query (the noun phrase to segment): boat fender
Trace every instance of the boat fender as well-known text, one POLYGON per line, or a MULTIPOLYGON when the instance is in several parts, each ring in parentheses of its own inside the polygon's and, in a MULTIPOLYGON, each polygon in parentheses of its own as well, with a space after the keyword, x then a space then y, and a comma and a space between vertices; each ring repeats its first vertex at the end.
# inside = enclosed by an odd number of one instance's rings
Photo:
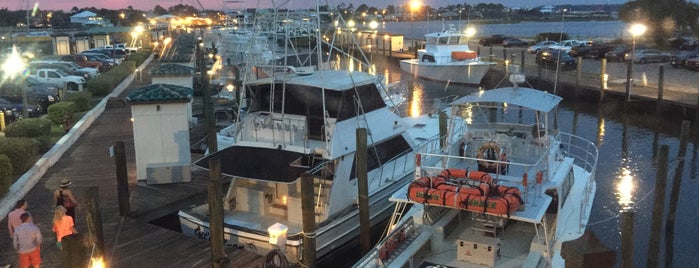
POLYGON ((538 171, 536 174, 536 183, 538 184, 542 184, 543 180, 543 173, 542 171, 538 171))
POLYGON ((266 254, 265 259, 264 268, 285 268, 289 266, 288 260, 287 259, 285 255, 279 249, 275 249, 266 254))
POLYGON ((524 172, 522 180, 522 184, 526 190, 527 186, 528 188, 528 175, 529 174, 525 173, 524 172))

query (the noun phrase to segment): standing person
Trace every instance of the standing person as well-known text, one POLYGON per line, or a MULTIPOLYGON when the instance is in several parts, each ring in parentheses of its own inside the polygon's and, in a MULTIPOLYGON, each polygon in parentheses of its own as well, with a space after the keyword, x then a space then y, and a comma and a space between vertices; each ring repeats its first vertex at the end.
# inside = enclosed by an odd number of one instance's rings
MULTIPOLYGON (((16 205, 14 209, 8 215, 8 228, 11 239, 12 238, 14 234, 14 230, 22 223, 20 216, 25 213, 28 206, 28 205, 26 201, 27 200, 21 199, 16 202, 16 205)), ((30 222, 31 220, 31 214, 30 216, 30 222)))
POLYGON ((54 191, 54 198, 56 202, 56 206, 63 206, 66 210, 66 215, 71 216, 75 222, 75 209, 77 205, 77 201, 72 192, 72 191, 67 188, 72 184, 71 180, 67 179, 63 179, 60 185, 60 188, 54 191))
POLYGON ((22 224, 18 226, 15 230, 13 238, 13 244, 19 255, 19 268, 27 268, 31 265, 35 268, 39 268, 41 263, 40 250, 42 239, 41 233, 38 227, 30 221, 30 217, 29 213, 25 212, 20 217, 22 224))
POLYGON ((53 226, 52 230, 56 233, 57 241, 56 245, 60 249, 62 249, 62 237, 73 234, 77 232, 74 226, 74 222, 72 217, 66 215, 66 209, 62 206, 57 206, 55 210, 53 221, 53 226))

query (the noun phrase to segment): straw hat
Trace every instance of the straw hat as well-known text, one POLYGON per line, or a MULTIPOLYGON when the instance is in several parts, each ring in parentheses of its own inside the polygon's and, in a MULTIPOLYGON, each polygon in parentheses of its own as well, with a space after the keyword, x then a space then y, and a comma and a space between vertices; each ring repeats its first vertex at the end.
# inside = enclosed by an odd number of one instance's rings
POLYGON ((72 184, 72 181, 69 179, 63 179, 61 182, 60 187, 66 187, 72 184))

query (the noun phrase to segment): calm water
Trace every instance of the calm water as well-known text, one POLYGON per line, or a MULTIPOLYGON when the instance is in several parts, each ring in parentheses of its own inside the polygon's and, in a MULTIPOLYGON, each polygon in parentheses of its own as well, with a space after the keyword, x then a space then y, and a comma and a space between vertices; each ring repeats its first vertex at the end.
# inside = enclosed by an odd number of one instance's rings
MULTIPOLYGON (((573 21, 565 21, 563 22, 524 22, 513 24, 471 24, 476 30, 476 38, 487 36, 493 34, 503 34, 516 37, 525 38, 533 38, 538 34, 542 32, 566 32, 571 39, 594 39, 598 38, 611 39, 629 36, 626 23, 619 21, 593 21, 589 22, 573 21)), ((419 39, 424 38, 424 33, 441 31, 444 25, 448 26, 453 24, 456 29, 465 29, 466 20, 443 21, 436 21, 397 22, 387 22, 380 24, 378 31, 382 31, 394 33, 403 33, 406 39, 419 39)), ((368 30, 368 25, 365 26, 368 30)))
MULTIPOLYGON (((699 190, 697 153, 699 141, 695 131, 692 132, 685 157, 685 165, 681 171, 677 171, 680 121, 674 118, 657 118, 651 114, 623 114, 621 103, 607 102, 600 108, 597 103, 577 102, 566 100, 559 111, 559 128, 563 131, 576 134, 596 143, 600 152, 597 174, 598 187, 589 227, 600 240, 610 248, 617 251, 617 267, 621 261, 621 237, 620 214, 625 208, 635 212, 634 263, 633 267, 646 267, 650 233, 660 231, 659 258, 660 267, 699 267, 699 242, 695 239, 699 226, 699 217, 696 194, 699 190), (653 214, 654 195, 658 150, 659 145, 669 145, 668 177, 664 205, 662 229, 651 231, 651 222, 653 214), (674 177, 677 172, 682 172, 674 231, 666 233, 670 196, 674 177), (667 252, 673 253, 672 262, 667 264, 667 252), (666 245, 668 238, 672 239, 672 244, 666 245)), ((407 93, 409 101, 427 101, 426 107, 422 107, 422 113, 433 111, 431 106, 443 104, 439 99, 446 96, 469 94, 476 88, 465 87, 415 79, 410 74, 402 73, 395 62, 377 63, 377 70, 388 77, 388 81, 401 81, 411 88, 407 93)))

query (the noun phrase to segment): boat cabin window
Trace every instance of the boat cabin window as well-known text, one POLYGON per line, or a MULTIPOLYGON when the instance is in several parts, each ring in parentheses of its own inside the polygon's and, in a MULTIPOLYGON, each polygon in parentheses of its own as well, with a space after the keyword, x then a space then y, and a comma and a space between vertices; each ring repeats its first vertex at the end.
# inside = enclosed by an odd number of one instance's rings
MULTIPOLYGON (((319 88, 309 88, 308 86, 296 85, 286 85, 286 89, 283 83, 277 83, 274 89, 274 100, 270 102, 272 90, 270 84, 252 86, 248 87, 248 93, 252 100, 250 112, 263 111, 270 111, 276 113, 281 113, 298 115, 310 117, 323 115, 323 90, 319 88), (269 107, 271 102, 274 107, 269 107)), ((326 103, 325 108, 330 118, 335 118, 339 121, 356 116, 362 113, 367 113, 385 107, 385 103, 374 83, 358 86, 354 89, 342 90, 325 90, 325 97, 326 103), (360 100, 361 104, 357 103, 356 99, 360 100)))
POLYGON ((426 40, 426 44, 431 45, 437 44, 437 38, 435 37, 427 37, 426 40))
POLYGON ((435 59, 433 55, 424 55, 423 54, 421 62, 422 61, 423 62, 435 62, 435 59))
MULTIPOLYGON (((411 149, 410 145, 406 142, 403 136, 399 135, 376 145, 368 148, 367 166, 367 170, 372 170, 377 168, 387 162, 393 159, 408 153, 411 149)), ((356 179, 356 157, 352 169, 350 178, 356 179)))
MULTIPOLYGON (((460 39, 462 39, 460 36, 451 36, 453 37, 449 38, 449 44, 460 44, 460 39)), ((463 40, 464 39, 466 38, 463 38, 463 40)))
POLYGON ((447 44, 448 42, 448 37, 444 36, 446 37, 440 37, 439 40, 439 44, 447 44))

